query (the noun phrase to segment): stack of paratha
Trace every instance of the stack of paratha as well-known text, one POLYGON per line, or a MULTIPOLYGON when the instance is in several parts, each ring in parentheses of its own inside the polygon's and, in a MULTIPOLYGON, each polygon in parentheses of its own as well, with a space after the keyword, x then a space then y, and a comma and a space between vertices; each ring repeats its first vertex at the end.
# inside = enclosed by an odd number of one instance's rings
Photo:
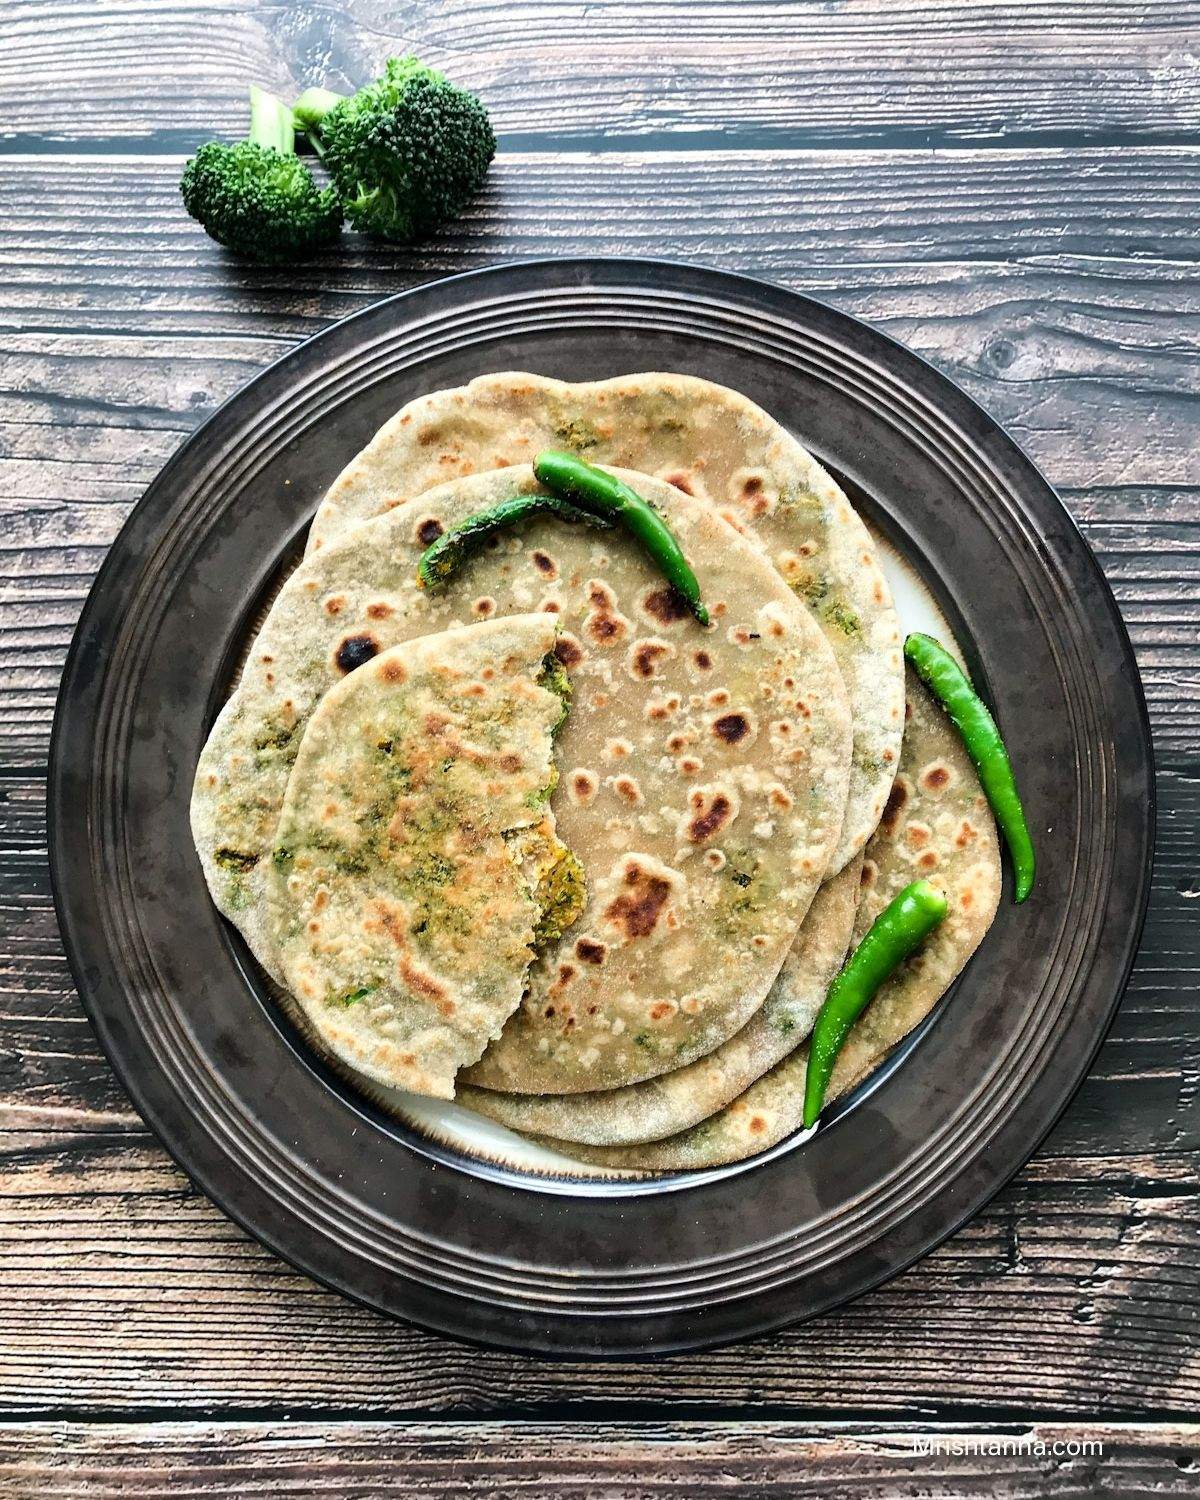
POLYGON ((903 672, 900 625, 870 535, 832 479, 785 430, 741 395, 687 376, 647 374, 582 386, 506 373, 407 405, 337 479, 316 515, 306 557, 276 598, 199 760, 191 820, 213 900, 241 930, 307 1039, 378 1101, 403 1113, 407 1091, 447 1098, 594 1166, 619 1173, 701 1167, 748 1155, 798 1127, 808 1031, 849 946, 898 888, 923 874, 951 897, 951 917, 883 989, 856 1026, 835 1073, 834 1090, 849 1088, 931 1009, 983 937, 999 898, 996 832, 974 772, 947 720, 903 672), (615 471, 665 518, 697 575, 712 624, 700 626, 630 535, 539 516, 492 537, 439 594, 419 587, 415 567, 428 545, 470 516, 539 487, 529 464, 546 447, 566 448, 615 471))

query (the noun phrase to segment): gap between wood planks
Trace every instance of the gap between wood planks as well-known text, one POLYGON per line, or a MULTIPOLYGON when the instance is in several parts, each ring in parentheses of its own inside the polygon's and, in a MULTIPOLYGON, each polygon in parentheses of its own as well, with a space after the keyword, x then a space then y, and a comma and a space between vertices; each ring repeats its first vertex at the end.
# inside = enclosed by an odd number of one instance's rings
MULTIPOLYGON (((1139 131, 1068 129, 948 131, 892 128, 847 138, 793 127, 725 130, 679 128, 675 130, 604 132, 564 137, 551 131, 513 130, 498 136, 498 155, 549 154, 566 157, 608 154, 662 155, 723 152, 762 153, 802 151, 816 153, 1007 150, 1114 150, 1200 147, 1200 131, 1180 130, 1139 131)), ((92 138, 84 136, 19 134, 0 138, 0 158, 29 156, 143 157, 188 156, 215 133, 188 129, 175 129, 128 137, 92 138)))
POLYGON ((325 1422, 165 1422, 147 1425, 40 1422, 0 1430, 0 1479, 23 1486, 19 1493, 71 1497, 166 1496, 179 1492, 216 1497, 256 1492, 276 1495, 485 1496, 497 1500, 550 1493, 568 1500, 622 1500, 683 1493, 700 1500, 736 1492, 746 1500, 809 1493, 868 1499, 919 1492, 933 1500, 1025 1500, 1040 1493, 1085 1500, 1102 1491, 1130 1497, 1188 1493, 1199 1466, 1196 1424, 1122 1423, 911 1426, 835 1421, 809 1425, 793 1419, 770 1423, 642 1421, 615 1429, 589 1418, 571 1423, 505 1421, 395 1424, 369 1420, 329 1427, 325 1422), (955 1446, 933 1454, 920 1445, 936 1437, 955 1446))

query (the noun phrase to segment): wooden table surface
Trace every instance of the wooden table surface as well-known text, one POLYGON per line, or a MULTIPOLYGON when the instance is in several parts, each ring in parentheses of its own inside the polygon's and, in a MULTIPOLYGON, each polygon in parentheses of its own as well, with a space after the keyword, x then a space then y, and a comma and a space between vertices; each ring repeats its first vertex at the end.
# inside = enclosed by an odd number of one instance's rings
POLYGON ((1119 1495, 1200 1494, 1200 1009, 1200 631, 1200 171, 1200 4, 1189 0, 789 0, 275 0, 8 0, 0 14, 0 571, 0 1193, 0 1494, 675 1495, 1119 1495), (760 274, 866 318, 948 370, 1028 448, 1085 529, 1117 592, 1141 665, 1153 721, 1161 801, 1154 892, 1141 955, 1120 1014, 1089 1079, 1035 1159, 975 1221, 903 1276, 836 1314, 758 1342, 652 1363, 556 1363, 470 1349, 376 1316, 311 1283, 244 1235, 185 1180, 146 1130, 102 1058, 69 980, 53 917, 46 862, 43 771, 63 655, 93 574, 131 506, 184 437, 257 370, 330 321, 422 280, 523 255, 585 253, 668 255, 760 274), (460 226, 413 250, 345 240, 343 249, 295 270, 260 271, 227 258, 180 210, 181 160, 206 137, 242 131, 248 80, 291 94, 309 82, 358 82, 408 48, 483 93, 502 141, 486 190, 460 226), (1010 1441, 1018 1452, 922 1457, 912 1437, 935 1431, 1010 1441))

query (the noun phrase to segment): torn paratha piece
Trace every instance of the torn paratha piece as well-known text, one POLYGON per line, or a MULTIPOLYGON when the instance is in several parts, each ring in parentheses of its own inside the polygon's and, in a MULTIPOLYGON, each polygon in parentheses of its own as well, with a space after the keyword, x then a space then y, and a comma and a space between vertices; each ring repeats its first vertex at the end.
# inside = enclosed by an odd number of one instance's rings
POLYGON ((456 1071, 479 1057, 519 1003, 546 918, 566 925, 582 909, 582 879, 577 861, 556 837, 548 801, 555 777, 551 743, 566 710, 554 683, 556 623, 546 614, 526 614, 428 636, 393 647, 353 671, 328 691, 304 729, 281 809, 265 891, 282 975, 320 1046, 340 1061, 382 1083, 436 1097, 453 1097, 456 1071))

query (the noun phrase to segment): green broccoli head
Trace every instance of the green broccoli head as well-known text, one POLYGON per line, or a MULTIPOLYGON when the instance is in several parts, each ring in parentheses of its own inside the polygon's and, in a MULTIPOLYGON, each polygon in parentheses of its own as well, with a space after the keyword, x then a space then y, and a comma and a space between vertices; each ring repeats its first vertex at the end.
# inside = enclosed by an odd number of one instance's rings
POLYGON ((411 56, 389 59, 383 76, 347 99, 320 88, 307 91, 295 104, 296 119, 309 135, 338 190, 349 222, 358 230, 394 240, 410 242, 460 214, 481 183, 495 152, 495 136, 482 101, 411 56))
POLYGON ((342 225, 342 209, 335 189, 320 190, 307 166, 293 153, 294 129, 289 108, 270 95, 252 88, 252 117, 250 139, 230 145, 214 142, 203 145, 185 167, 180 186, 186 211, 200 222, 210 236, 233 251, 263 263, 279 263, 294 260, 335 239, 342 225))

